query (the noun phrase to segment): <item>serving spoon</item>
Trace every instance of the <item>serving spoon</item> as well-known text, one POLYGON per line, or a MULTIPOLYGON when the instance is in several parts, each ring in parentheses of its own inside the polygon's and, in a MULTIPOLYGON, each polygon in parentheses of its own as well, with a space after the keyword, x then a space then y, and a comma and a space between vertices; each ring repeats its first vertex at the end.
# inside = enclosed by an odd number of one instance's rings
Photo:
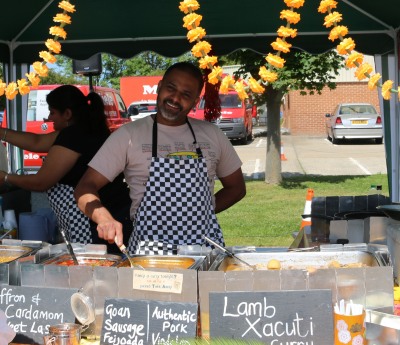
MULTIPOLYGON (((129 261, 131 268, 136 268, 134 267, 141 269, 141 270, 145 270, 144 267, 139 264, 135 263, 129 253, 125 245, 123 244, 120 246, 118 246, 121 252, 126 256, 129 261)), ((117 237, 116 236, 114 240, 117 245, 117 237)))
POLYGON ((221 250, 225 253, 230 257, 235 259, 246 265, 255 271, 256 267, 243 260, 237 256, 232 252, 228 250, 212 240, 205 236, 204 235, 204 239, 217 248, 221 250))

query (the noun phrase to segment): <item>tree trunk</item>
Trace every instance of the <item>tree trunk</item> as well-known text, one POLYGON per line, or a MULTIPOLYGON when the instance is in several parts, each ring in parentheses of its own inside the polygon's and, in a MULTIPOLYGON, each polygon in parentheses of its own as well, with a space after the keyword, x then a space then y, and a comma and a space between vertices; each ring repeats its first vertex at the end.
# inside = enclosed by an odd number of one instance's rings
POLYGON ((282 91, 275 90, 271 87, 267 87, 267 144, 266 157, 265 178, 265 182, 269 184, 278 184, 282 182, 281 167, 281 141, 280 118, 280 112, 281 100, 284 94, 282 91))

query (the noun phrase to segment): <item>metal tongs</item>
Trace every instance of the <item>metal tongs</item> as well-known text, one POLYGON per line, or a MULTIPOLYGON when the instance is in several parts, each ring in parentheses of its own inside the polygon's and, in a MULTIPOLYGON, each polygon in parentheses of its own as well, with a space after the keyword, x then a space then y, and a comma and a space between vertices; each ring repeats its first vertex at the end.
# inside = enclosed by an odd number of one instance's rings
POLYGON ((246 265, 255 271, 256 267, 243 260, 237 256, 232 252, 223 247, 212 240, 205 236, 204 237, 203 235, 204 239, 217 248, 221 250, 230 257, 235 259, 246 265))
POLYGON ((79 265, 79 263, 72 247, 72 246, 67 237, 64 230, 62 228, 60 231, 64 240, 64 241, 66 244, 68 251, 71 256, 74 263, 74 265, 79 265))
MULTIPOLYGON (((135 263, 129 253, 125 245, 123 244, 120 246, 118 246, 120 250, 126 257, 129 261, 131 268, 135 268, 134 267, 138 268, 142 270, 145 270, 144 267, 139 264, 135 263)), ((116 236, 114 240, 117 245, 117 237, 116 236)))

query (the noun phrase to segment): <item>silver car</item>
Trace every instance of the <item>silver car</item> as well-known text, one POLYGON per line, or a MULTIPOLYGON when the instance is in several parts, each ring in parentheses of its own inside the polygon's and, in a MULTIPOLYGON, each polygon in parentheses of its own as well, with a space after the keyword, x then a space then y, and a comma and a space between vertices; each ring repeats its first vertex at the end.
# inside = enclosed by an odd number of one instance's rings
POLYGON ((340 103, 336 108, 333 114, 326 114, 326 132, 328 137, 335 145, 341 139, 374 139, 377 144, 382 144, 383 140, 383 136, 382 117, 377 112, 373 105, 366 103, 340 103))

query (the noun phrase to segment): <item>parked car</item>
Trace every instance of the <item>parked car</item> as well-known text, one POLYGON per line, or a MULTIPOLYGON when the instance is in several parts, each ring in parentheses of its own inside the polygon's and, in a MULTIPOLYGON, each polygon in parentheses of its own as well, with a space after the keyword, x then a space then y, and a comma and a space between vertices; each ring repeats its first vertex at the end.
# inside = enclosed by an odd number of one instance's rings
POLYGON ((331 114, 326 114, 326 132, 328 137, 333 143, 337 143, 341 139, 374 139, 377 144, 382 144, 383 140, 383 135, 382 118, 373 105, 366 103, 342 103, 337 105, 335 111, 331 114))
POLYGON ((129 105, 128 110, 128 114, 130 117, 131 121, 134 121, 147 116, 153 114, 157 112, 157 104, 155 100, 151 100, 147 101, 141 101, 133 102, 129 105))

